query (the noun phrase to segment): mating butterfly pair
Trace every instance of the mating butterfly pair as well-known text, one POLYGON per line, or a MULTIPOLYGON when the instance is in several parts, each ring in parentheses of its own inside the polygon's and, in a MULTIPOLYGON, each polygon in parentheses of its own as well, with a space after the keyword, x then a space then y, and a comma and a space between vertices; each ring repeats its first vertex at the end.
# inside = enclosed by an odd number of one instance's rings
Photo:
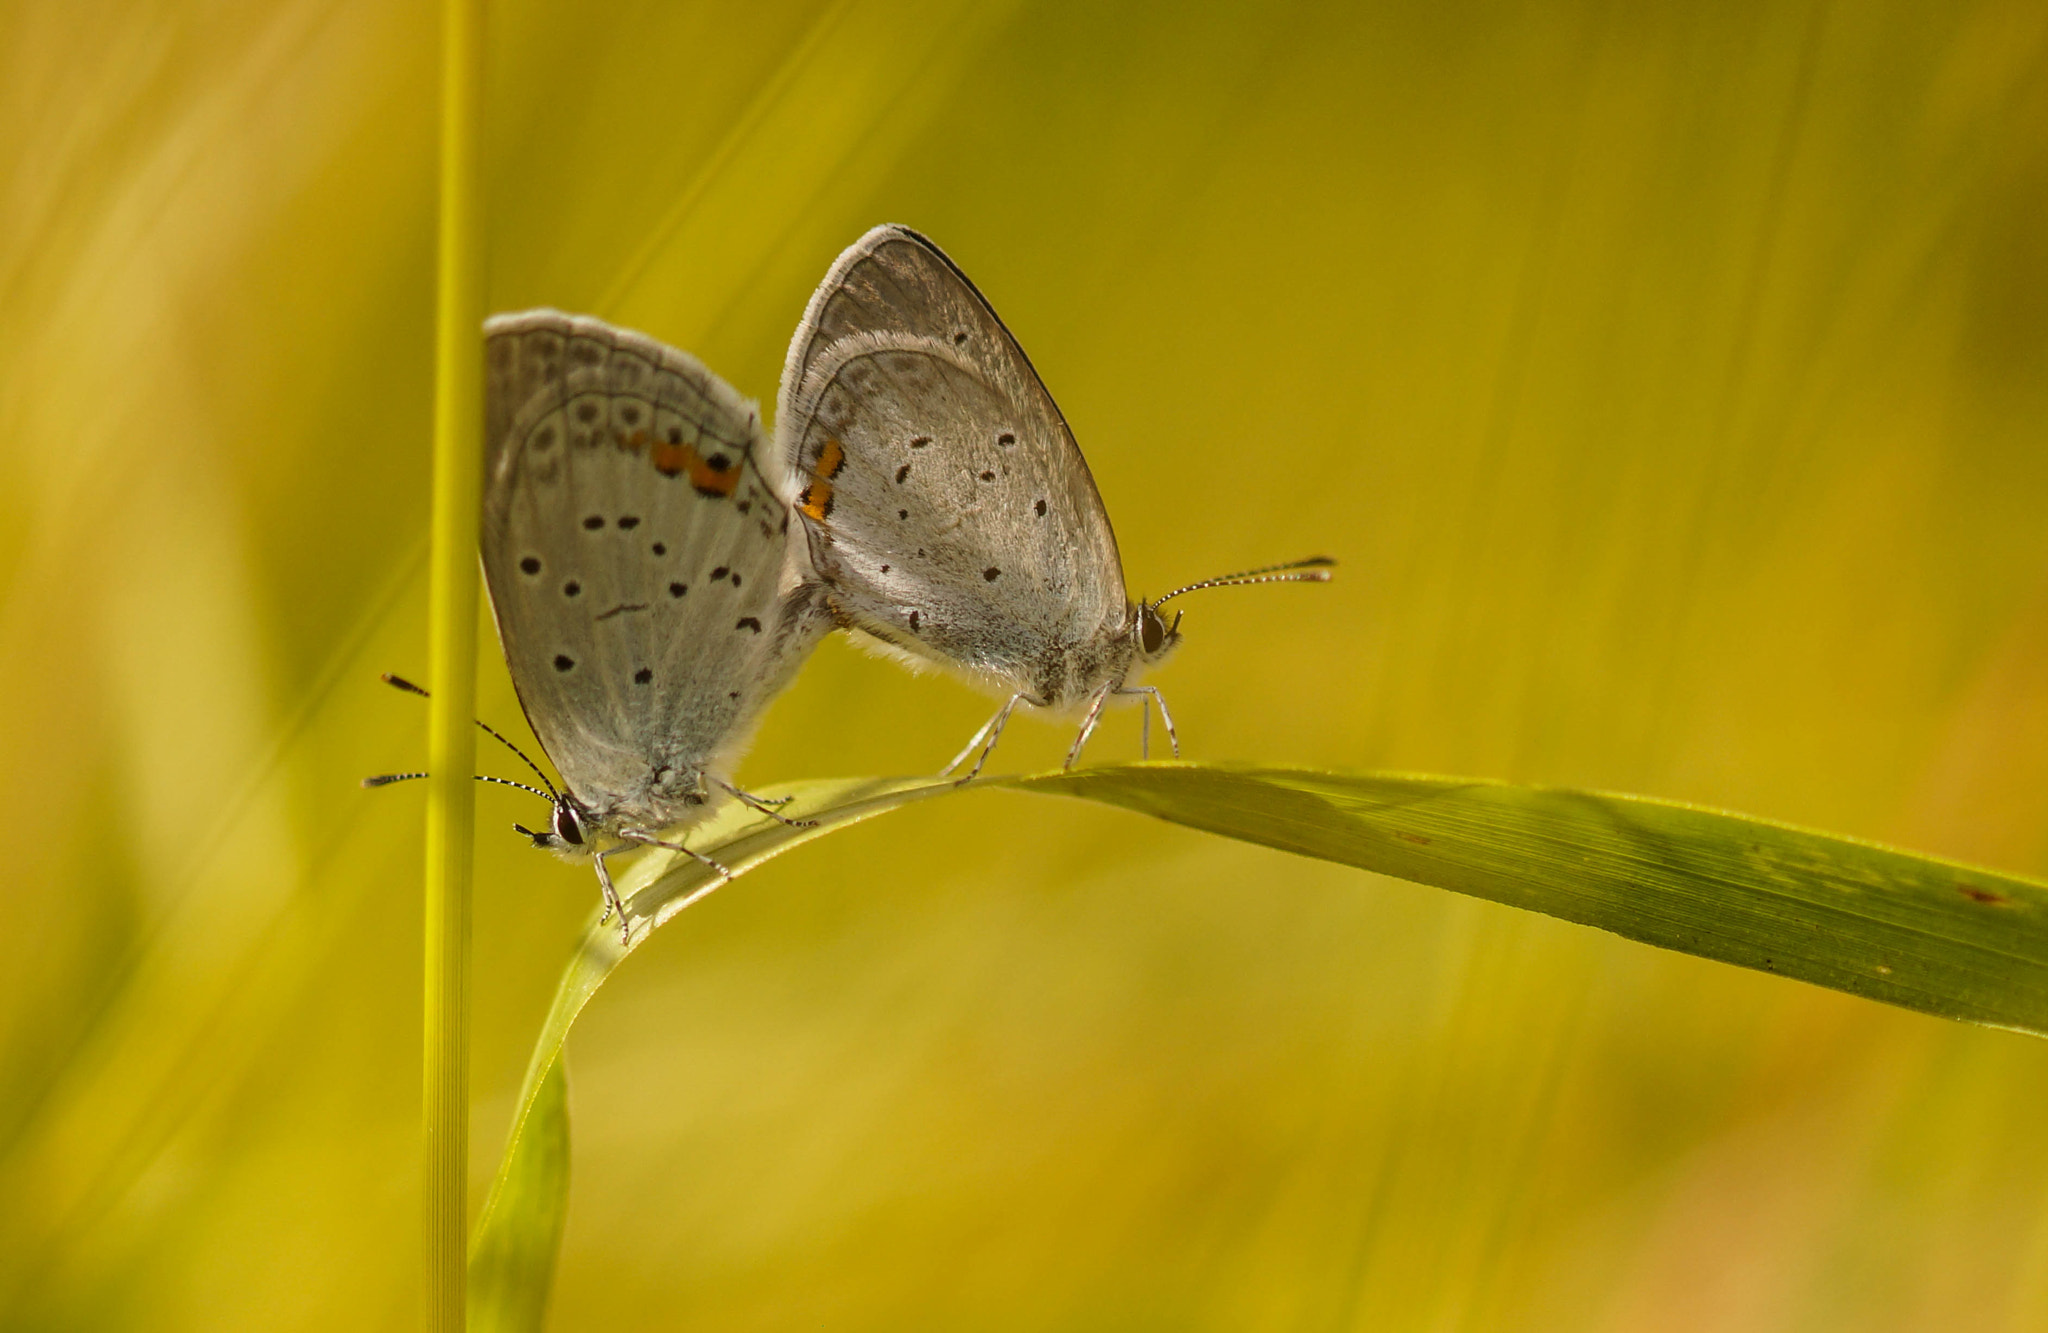
POLYGON ((526 831, 538 845, 593 857, 608 909, 623 912, 604 858, 637 845, 660 845, 710 860, 661 834, 702 820, 723 794, 780 819, 773 806, 734 787, 727 778, 759 715, 824 633, 842 627, 993 688, 1006 702, 945 770, 976 774, 1018 705, 1086 712, 1067 760, 1072 765, 1110 698, 1133 694, 1155 704, 1178 753, 1165 701, 1134 679, 1179 644, 1179 615, 1167 622, 1159 607, 1181 593, 1220 584, 1328 579, 1322 557, 1205 581, 1148 602, 1128 598, 1110 521, 1070 429, 1022 350, 982 295, 934 244, 907 228, 879 226, 842 254, 814 295, 789 347, 772 447, 753 406, 689 354, 592 318, 536 309, 487 322, 486 469, 481 555, 494 613, 520 703, 562 782, 541 781, 554 808, 548 829, 526 831))

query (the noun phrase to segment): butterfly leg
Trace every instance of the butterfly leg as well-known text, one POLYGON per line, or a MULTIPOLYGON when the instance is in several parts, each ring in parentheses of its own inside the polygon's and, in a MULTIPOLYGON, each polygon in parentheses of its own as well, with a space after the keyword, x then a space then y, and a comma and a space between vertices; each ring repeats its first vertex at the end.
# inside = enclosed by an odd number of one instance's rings
POLYGON ((780 823, 793 828, 808 828, 816 826, 816 820, 792 820, 782 815, 777 807, 785 805, 794 797, 784 797, 777 801, 758 797, 720 779, 714 779, 725 791, 750 808, 780 823))
MULTIPOLYGON (((1113 692, 1119 695, 1148 695, 1152 704, 1157 705, 1175 760, 1180 757, 1176 730, 1162 695, 1156 687, 1143 686, 1139 687, 1120 687, 1113 692)), ((1149 709, 1143 713, 1144 720, 1141 732, 1141 755, 1149 759, 1149 709)))
POLYGON ((606 907, 599 919, 600 926, 616 913, 620 922, 622 946, 630 940, 630 927, 624 905, 610 877, 606 863, 606 857, 624 848, 612 848, 593 856, 593 862, 606 907))
POLYGON ((1094 697, 1064 764, 1065 769, 1072 769, 1077 762, 1083 747, 1095 728, 1110 695, 1119 691, 1119 686, 1107 686, 1094 697))
POLYGON ((645 831, 634 829, 620 829, 618 836, 632 843, 662 848, 683 853, 712 870, 722 878, 729 881, 732 877, 732 872, 720 862, 681 843, 665 841, 645 831))
MULTIPOLYGON (((993 718, 974 733, 962 750, 951 759, 938 773, 942 777, 949 775, 956 769, 982 744, 994 722, 993 718)), ((1003 710, 998 710, 999 717, 1003 710)))
POLYGON ((974 735, 963 749, 938 774, 942 777, 950 775, 979 748, 972 767, 959 781, 963 783, 970 781, 979 773, 998 740, 1012 711, 1026 696, 1020 693, 1012 696, 984 726, 974 735))

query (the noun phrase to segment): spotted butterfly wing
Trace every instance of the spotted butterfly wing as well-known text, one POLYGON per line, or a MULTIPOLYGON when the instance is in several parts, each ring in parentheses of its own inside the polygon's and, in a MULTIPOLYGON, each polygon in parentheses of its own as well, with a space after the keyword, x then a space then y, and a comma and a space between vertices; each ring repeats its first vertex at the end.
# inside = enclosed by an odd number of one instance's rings
POLYGON ((1092 477, 1066 422, 1015 339, 973 285, 929 240, 906 228, 883 225, 842 253, 813 297, 788 351, 778 406, 777 444, 792 501, 808 530, 810 557, 841 619, 856 629, 999 686, 1034 691, 1042 703, 1064 702, 1103 673, 1091 655, 1107 652, 1128 619, 1128 606, 1115 539, 1092 477))
POLYGON ((594 319, 536 309, 487 322, 487 429, 482 555, 493 610, 522 707, 568 787, 602 825, 627 823, 656 828, 682 821, 706 802, 706 784, 742 745, 757 715, 825 629, 793 564, 789 513, 759 471, 765 443, 754 407, 688 354, 594 319))

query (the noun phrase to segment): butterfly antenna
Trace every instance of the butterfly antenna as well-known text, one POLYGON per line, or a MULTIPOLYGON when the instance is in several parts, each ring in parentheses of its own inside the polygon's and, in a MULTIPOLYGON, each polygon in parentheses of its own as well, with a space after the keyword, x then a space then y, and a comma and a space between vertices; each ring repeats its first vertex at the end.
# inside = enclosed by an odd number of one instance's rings
MULTIPOLYGON (((547 776, 521 748, 480 719, 472 719, 477 727, 501 743, 524 762, 547 790, 542 794, 553 800, 560 800, 559 793, 547 776)), ((395 688, 425 698, 431 698, 429 691, 406 679, 389 672, 382 673, 381 680, 395 688)), ((399 780, 404 777, 425 776, 422 774, 392 775, 389 780, 399 780)), ((501 779, 483 779, 492 781, 505 782, 501 779)), ((524 786, 517 783, 507 783, 507 785, 524 786)), ((385 785, 381 782, 374 785, 385 785)))
POLYGON ((1332 576, 1326 571, 1337 562, 1330 557, 1314 556, 1305 559, 1262 567, 1200 581, 1171 591, 1152 603, 1155 609, 1168 601, 1185 593, 1215 587, 1284 582, 1329 582, 1332 576))
MULTIPOLYGON (((425 771, 378 775, 362 779, 360 785, 365 788, 373 789, 408 780, 420 779, 429 776, 425 771)), ((550 793, 525 783, 488 775, 472 775, 477 781, 513 787, 551 801, 558 799, 550 793)))

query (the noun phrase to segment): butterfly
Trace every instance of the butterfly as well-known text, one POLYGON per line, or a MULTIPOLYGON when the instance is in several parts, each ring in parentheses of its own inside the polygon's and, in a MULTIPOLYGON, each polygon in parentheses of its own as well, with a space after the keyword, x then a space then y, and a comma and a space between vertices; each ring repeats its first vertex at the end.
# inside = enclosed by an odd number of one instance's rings
POLYGON ((762 472, 768 445, 755 407, 690 355, 602 321, 543 309, 498 316, 486 322, 486 468, 480 545, 486 586, 510 673, 524 712, 562 782, 540 781, 554 807, 547 829, 517 828, 538 846, 592 859, 608 912, 626 914, 607 869, 606 857, 640 845, 685 852, 725 875, 725 867, 663 834, 700 822, 727 796, 780 820, 771 803, 735 787, 728 776, 761 713, 832 624, 821 603, 788 507, 762 472))
POLYGON ((908 656, 951 668, 1006 700, 945 771, 975 758, 965 777, 977 774, 1018 705, 1084 714, 1066 761, 1072 767, 1110 699, 1135 695, 1157 707, 1176 755, 1178 738, 1160 691, 1136 679, 1168 658, 1181 641, 1179 612, 1166 621, 1164 603, 1199 588, 1267 582, 1327 581, 1330 559, 1317 557, 1201 581, 1149 601, 1127 595, 1115 537, 1089 468, 1064 417, 1018 343, 974 285, 931 241, 906 227, 881 225, 841 254, 813 296, 792 340, 780 385, 776 437, 784 487, 807 537, 810 562, 835 621, 908 656))

